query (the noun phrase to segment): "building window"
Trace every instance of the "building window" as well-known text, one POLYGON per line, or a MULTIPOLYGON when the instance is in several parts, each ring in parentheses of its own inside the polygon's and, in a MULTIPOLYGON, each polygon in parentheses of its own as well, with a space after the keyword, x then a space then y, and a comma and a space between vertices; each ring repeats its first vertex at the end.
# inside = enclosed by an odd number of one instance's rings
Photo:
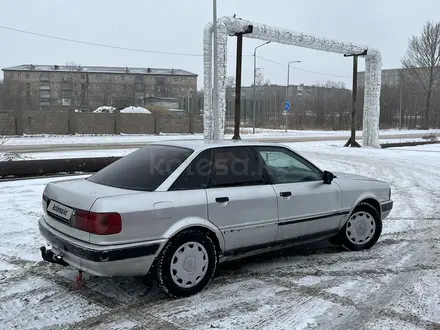
POLYGON ((50 93, 45 91, 40 91, 40 99, 46 99, 50 98, 50 93))
POLYGON ((125 80, 125 76, 123 74, 121 77, 121 80, 125 80))
POLYGON ((40 76, 40 80, 43 81, 49 81, 49 74, 47 73, 41 73, 40 76))
POLYGON ((144 89, 144 85, 140 83, 137 83, 135 86, 137 91, 143 90, 144 89))
POLYGON ((62 105, 65 106, 70 106, 71 104, 71 99, 69 98, 62 98, 62 105))
POLYGON ((72 87, 72 85, 70 83, 66 82, 62 82, 61 84, 61 88, 64 89, 71 89, 72 87))
POLYGON ((87 79, 86 78, 85 74, 81 74, 81 79, 83 80, 87 79))

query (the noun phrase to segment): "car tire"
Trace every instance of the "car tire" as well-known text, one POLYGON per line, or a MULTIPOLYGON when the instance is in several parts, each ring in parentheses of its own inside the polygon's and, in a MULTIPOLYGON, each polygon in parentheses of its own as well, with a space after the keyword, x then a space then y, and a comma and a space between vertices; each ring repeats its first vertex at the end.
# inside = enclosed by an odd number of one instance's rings
POLYGON ((339 243, 349 250, 354 251, 358 251, 368 249, 375 245, 381 235, 382 229, 382 222, 379 211, 372 205, 368 203, 363 202, 356 206, 356 207, 350 215, 349 218, 338 235, 331 240, 339 243))
POLYGON ((176 298, 181 298, 190 296, 196 294, 201 291, 208 285, 214 274, 217 266, 218 258, 218 252, 214 243, 210 237, 203 232, 197 229, 189 229, 177 234, 167 243, 159 255, 156 264, 156 276, 157 282, 160 288, 171 297, 176 298))

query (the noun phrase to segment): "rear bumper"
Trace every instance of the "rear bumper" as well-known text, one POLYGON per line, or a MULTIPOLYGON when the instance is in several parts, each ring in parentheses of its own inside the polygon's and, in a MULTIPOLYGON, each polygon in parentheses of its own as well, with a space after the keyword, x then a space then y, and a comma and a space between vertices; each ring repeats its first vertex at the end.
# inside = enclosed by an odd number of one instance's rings
POLYGON ((57 231, 49 226, 42 217, 39 221, 39 229, 40 233, 50 246, 50 249, 41 248, 42 258, 46 261, 63 265, 69 265, 88 273, 98 276, 110 277, 115 276, 142 276, 148 273, 156 257, 166 240, 150 242, 135 245, 99 246, 75 240, 57 231))
POLYGON ((393 208, 393 201, 391 200, 386 202, 385 202, 381 204, 381 215, 382 220, 386 218, 390 213, 393 208))

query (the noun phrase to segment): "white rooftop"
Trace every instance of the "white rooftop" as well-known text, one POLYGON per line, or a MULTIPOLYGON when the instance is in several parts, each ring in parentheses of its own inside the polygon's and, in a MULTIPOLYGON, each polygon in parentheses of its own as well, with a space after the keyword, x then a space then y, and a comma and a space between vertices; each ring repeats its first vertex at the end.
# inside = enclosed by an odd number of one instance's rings
POLYGON ((22 65, 14 66, 12 67, 4 68, 3 71, 49 71, 72 72, 104 73, 132 74, 145 75, 161 75, 194 76, 198 75, 181 69, 150 68, 128 67, 116 67, 94 66, 80 66, 58 65, 44 65, 24 64, 22 65))

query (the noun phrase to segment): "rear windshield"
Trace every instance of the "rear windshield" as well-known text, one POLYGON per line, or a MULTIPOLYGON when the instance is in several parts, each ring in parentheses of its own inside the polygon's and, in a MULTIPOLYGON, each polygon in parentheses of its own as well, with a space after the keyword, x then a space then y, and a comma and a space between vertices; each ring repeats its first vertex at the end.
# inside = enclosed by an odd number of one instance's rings
POLYGON ((144 191, 153 191, 157 188, 192 154, 193 150, 186 148, 172 146, 150 145, 137 150, 118 160, 88 178, 89 181, 108 186, 126 189, 144 191))

